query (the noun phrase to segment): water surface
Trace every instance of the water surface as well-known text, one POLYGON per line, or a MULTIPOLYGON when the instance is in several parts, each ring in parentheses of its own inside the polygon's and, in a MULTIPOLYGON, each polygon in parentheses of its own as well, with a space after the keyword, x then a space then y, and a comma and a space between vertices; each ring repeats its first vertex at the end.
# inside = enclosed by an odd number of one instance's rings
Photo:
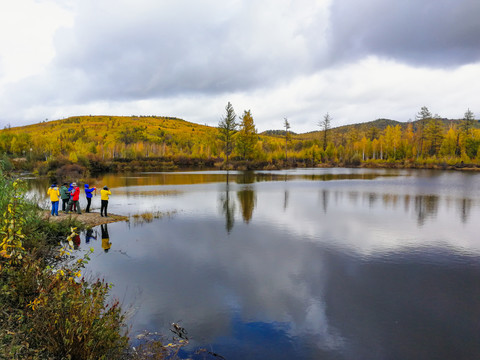
MULTIPOLYGON (((116 223, 95 228, 89 243, 82 233, 80 251, 93 247, 95 251, 89 266, 90 276, 104 278, 115 285, 112 291, 134 315, 129 319, 132 334, 147 330, 167 333, 171 322, 178 322, 187 329, 191 340, 189 350, 204 347, 231 359, 480 359, 480 242, 479 238, 480 198, 479 174, 438 171, 350 169, 299 169, 281 171, 144 173, 129 175, 111 175, 91 180, 91 185, 108 185, 112 192, 109 210, 113 213, 130 215, 152 212, 164 215, 149 222, 116 223)), ((48 184, 36 181, 31 190, 43 192, 48 184)), ((100 201, 98 196, 93 200, 94 210, 98 212, 100 201)))

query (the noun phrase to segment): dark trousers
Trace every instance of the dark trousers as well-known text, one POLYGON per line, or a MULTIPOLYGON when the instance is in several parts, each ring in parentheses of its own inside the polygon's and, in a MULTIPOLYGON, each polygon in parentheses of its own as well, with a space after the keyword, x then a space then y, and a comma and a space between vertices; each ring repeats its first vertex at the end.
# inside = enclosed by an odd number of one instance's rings
POLYGON ((73 210, 74 211, 76 211, 76 213, 81 214, 80 205, 78 200, 70 200, 69 203, 68 208, 66 213, 67 213, 73 210))
POLYGON ((91 198, 86 198, 87 202, 87 205, 85 210, 88 214, 90 212, 91 198))
POLYGON ((69 199, 67 205, 66 213, 67 212, 72 211, 72 207, 74 212, 75 210, 76 212, 76 203, 71 199, 69 199))
POLYGON ((101 200, 101 216, 107 216, 108 200, 101 200))
POLYGON ((65 212, 67 208, 67 206, 69 199, 62 199, 62 211, 65 212))

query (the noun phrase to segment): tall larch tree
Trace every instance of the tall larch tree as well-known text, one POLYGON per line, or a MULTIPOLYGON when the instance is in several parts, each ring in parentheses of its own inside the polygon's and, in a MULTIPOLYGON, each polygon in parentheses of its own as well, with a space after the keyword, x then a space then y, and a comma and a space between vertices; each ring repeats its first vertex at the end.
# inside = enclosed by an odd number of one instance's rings
POLYGON ((232 105, 229 101, 225 108, 226 114, 220 121, 218 126, 219 132, 219 136, 221 140, 224 144, 224 152, 226 156, 227 165, 229 161, 229 157, 232 152, 234 148, 234 136, 236 132, 237 126, 236 119, 236 115, 232 105))
POLYGON ((236 145, 238 153, 245 159, 252 159, 254 154, 255 146, 257 142, 258 138, 257 133, 252 115, 250 110, 244 112, 239 125, 239 131, 236 138, 236 145))
POLYGON ((327 112, 323 119, 318 124, 321 129, 322 132, 323 130, 323 150, 325 151, 327 146, 328 138, 328 131, 330 130, 331 124, 331 120, 332 120, 328 112, 327 112))
POLYGON ((287 162, 288 158, 288 145, 289 135, 290 123, 289 123, 287 118, 285 116, 284 120, 285 134, 285 159, 287 162))
POLYGON ((425 137, 424 129, 427 121, 431 119, 432 119, 432 115, 428 108, 424 105, 416 116, 417 123, 416 130, 416 137, 418 142, 418 146, 417 157, 421 157, 423 153, 423 149, 425 137))
POLYGON ((471 134, 475 119, 474 113, 469 109, 465 112, 463 119, 461 123, 461 127, 460 127, 462 131, 466 137, 470 136, 471 134))

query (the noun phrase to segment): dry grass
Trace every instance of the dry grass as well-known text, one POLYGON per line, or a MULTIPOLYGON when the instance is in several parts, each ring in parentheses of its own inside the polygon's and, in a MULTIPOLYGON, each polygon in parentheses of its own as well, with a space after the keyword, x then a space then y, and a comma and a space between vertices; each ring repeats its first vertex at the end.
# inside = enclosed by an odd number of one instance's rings
POLYGON ((103 224, 116 222, 123 221, 129 221, 129 217, 125 216, 113 214, 109 214, 108 217, 104 217, 100 216, 100 213, 90 212, 92 213, 87 213, 83 212, 82 214, 72 213, 66 214, 59 211, 59 216, 52 216, 49 210, 44 211, 44 219, 51 221, 60 221, 70 218, 68 217, 75 219, 84 224, 88 227, 91 227, 103 224))
POLYGON ((177 212, 174 211, 164 212, 157 211, 155 212, 149 212, 138 214, 136 214, 132 215, 133 220, 134 224, 138 224, 149 223, 153 221, 154 219, 158 219, 162 218, 166 216, 170 217, 177 212))

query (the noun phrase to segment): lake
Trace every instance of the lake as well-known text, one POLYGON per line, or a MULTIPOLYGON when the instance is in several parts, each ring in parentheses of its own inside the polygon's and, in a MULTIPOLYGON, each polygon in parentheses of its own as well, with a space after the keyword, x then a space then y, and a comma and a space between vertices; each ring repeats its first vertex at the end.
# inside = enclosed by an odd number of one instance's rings
MULTIPOLYGON (((190 341, 187 352, 202 347, 230 359, 480 359, 480 174, 442 171, 333 168, 246 172, 203 171, 107 175, 90 181, 92 186, 108 185, 112 192, 108 212, 132 216, 131 221, 96 227, 90 240, 82 233, 79 252, 95 248, 88 269, 89 277, 101 277, 114 284, 112 293, 132 315, 128 319, 132 336, 145 330, 169 334, 170 323, 177 322, 187 330, 190 341), (144 213, 154 213, 153 219, 133 216, 144 213)), ((36 180, 30 182, 32 192, 46 193, 48 182, 36 180)), ((99 211, 100 195, 93 198, 93 211, 99 211)))

